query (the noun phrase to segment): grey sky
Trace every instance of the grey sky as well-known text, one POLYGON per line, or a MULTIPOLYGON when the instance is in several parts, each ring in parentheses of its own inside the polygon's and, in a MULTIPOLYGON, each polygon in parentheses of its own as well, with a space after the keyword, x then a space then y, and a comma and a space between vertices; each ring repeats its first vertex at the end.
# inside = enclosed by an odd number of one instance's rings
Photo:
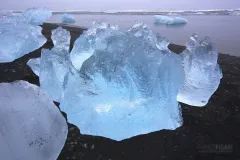
POLYGON ((21 10, 26 9, 32 7, 46 7, 52 10, 112 10, 135 9, 147 9, 152 10, 150 9, 169 10, 177 10, 200 9, 219 9, 236 8, 240 8, 240 0, 0 0, 0 8, 3 9, 21 10))

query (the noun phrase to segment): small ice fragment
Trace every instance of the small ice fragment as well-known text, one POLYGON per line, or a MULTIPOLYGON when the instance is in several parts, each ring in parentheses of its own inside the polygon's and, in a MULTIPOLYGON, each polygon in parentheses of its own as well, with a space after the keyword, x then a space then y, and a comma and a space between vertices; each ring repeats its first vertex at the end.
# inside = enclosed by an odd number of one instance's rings
POLYGON ((58 28, 51 31, 52 35, 51 38, 53 42, 54 46, 53 50, 54 50, 60 53, 61 55, 61 52, 64 52, 64 54, 69 52, 70 42, 71 37, 70 32, 65 29, 61 28, 63 27, 58 27, 58 28))
POLYGON ((168 46, 170 43, 170 41, 165 37, 161 36, 158 34, 156 35, 157 41, 156 45, 158 49, 163 50, 167 50, 168 46))

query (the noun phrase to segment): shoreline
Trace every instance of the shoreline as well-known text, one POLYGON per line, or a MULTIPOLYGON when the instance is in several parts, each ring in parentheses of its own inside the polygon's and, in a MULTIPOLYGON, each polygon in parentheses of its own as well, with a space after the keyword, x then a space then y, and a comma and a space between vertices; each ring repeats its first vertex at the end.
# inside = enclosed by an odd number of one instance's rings
MULTIPOLYGON (((64 147, 57 160, 69 160, 80 159, 95 160, 99 159, 108 160, 135 160, 185 159, 204 159, 208 160, 217 159, 238 159, 240 151, 239 147, 240 141, 240 57, 224 54, 219 54, 218 62, 223 71, 223 78, 217 90, 213 95, 206 106, 201 108, 197 107, 193 107, 185 104, 181 104, 182 108, 182 113, 184 122, 183 125, 175 130, 162 130, 155 132, 130 138, 119 142, 102 137, 80 134, 80 130, 75 126, 68 123, 69 130, 67 139, 64 147), (201 146, 212 144, 221 145, 232 145, 233 149, 228 152, 222 150, 223 155, 216 151, 210 151, 205 148, 205 152, 200 152, 201 146)), ((0 82, 12 82, 18 80, 25 80, 33 84, 39 85, 39 79, 26 64, 29 59, 39 57, 41 53, 41 48, 52 48, 53 46, 51 39, 51 30, 56 28, 60 25, 71 33, 71 49, 75 40, 84 30, 84 28, 59 24, 44 23, 42 34, 48 39, 45 45, 39 49, 20 58, 10 63, 0 63, 0 82)), ((170 43, 169 48, 176 53, 181 53, 186 47, 170 43)))

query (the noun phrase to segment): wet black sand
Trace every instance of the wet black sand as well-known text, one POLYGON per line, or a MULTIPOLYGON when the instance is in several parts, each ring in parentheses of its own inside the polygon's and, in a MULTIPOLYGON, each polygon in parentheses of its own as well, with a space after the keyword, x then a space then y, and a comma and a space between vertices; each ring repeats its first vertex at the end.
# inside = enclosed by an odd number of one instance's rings
MULTIPOLYGON (((224 76, 218 89, 214 94, 207 105, 203 108, 191 107, 182 103, 182 111, 184 122, 183 126, 173 131, 165 130, 142 135, 118 142, 106 138, 86 135, 81 135, 78 128, 73 125, 69 124, 69 131, 66 143, 62 151, 59 156, 58 160, 140 160, 160 160, 164 159, 175 160, 206 160, 240 160, 240 57, 237 57, 221 54, 219 56, 219 63, 222 69, 224 76)), ((0 82, 11 82, 17 80, 25 80, 31 83, 39 85, 39 81, 37 77, 26 64, 29 59, 39 57, 41 49, 39 49, 11 63, 0 64, 0 82)), ((50 30, 56 28, 58 25, 50 24, 43 24, 43 33, 48 39, 47 43, 42 48, 51 48, 53 45, 50 36, 50 30)), ((70 31, 72 36, 71 43, 82 33, 83 29, 74 27, 64 27, 70 31)), ((168 48, 179 54, 185 47, 171 44, 168 48)))

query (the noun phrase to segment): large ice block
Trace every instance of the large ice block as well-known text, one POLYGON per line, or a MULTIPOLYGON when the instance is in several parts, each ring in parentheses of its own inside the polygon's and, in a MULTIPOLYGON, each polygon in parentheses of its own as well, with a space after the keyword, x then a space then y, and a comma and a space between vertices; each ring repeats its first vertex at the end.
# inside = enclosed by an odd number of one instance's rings
POLYGON ((83 52, 90 56, 82 64, 78 65, 79 73, 73 72, 69 72, 65 82, 65 92, 60 104, 60 109, 67 113, 69 122, 78 126, 83 134, 88 134, 102 136, 118 140, 163 129, 175 129, 182 125, 181 108, 177 101, 177 95, 184 82, 184 73, 181 58, 167 49, 168 41, 164 38, 156 37, 148 27, 141 23, 135 24, 132 28, 125 32, 119 31, 116 27, 102 23, 95 23, 90 30, 80 37, 76 44, 83 47, 75 47, 74 53, 80 53, 74 55, 77 60, 79 56, 81 60, 83 52))
POLYGON ((26 19, 27 23, 34 25, 41 25, 45 22, 52 16, 52 12, 46 8, 31 8, 29 9, 24 12, 23 13, 23 17, 26 19))
POLYGON ((42 29, 40 26, 39 26, 28 24, 32 21, 34 21, 34 16, 37 16, 37 10, 35 14, 31 14, 29 12, 31 11, 27 11, 23 14, 17 14, 5 13, 0 16, 0 40, 1 38, 0 45, 0 63, 9 62, 11 62, 18 58, 19 58, 39 48, 45 44, 47 40, 41 33, 42 29), (26 13, 26 15, 30 14, 29 16, 29 17, 24 16, 26 13))
POLYGON ((54 45, 53 49, 49 50, 43 50, 40 62, 40 80, 41 88, 55 101, 60 102, 60 107, 68 116, 68 121, 78 126, 83 134, 88 134, 102 136, 118 140, 163 129, 175 129, 182 125, 181 108, 178 101, 189 104, 199 106, 205 104, 209 98, 217 88, 222 76, 221 71, 217 63, 217 53, 214 45, 207 39, 199 42, 195 35, 187 45, 187 49, 180 55, 173 53, 168 49, 169 40, 159 34, 155 35, 144 23, 137 23, 128 30, 124 32, 120 31, 117 27, 104 23, 96 22, 76 40, 70 54, 68 54, 70 37, 69 33, 61 28, 52 31, 52 38, 54 45), (201 104, 197 103, 201 100, 201 104))
POLYGON ((2 160, 56 160, 60 152, 63 147, 66 140, 68 131, 68 127, 65 119, 62 115, 59 110, 54 104, 51 99, 42 92, 39 87, 31 84, 25 81, 18 81, 11 83, 0 83, 0 151, 2 160))
POLYGON ((222 73, 220 68, 217 62, 218 55, 215 44, 212 43, 208 37, 203 40, 199 41, 196 34, 191 37, 190 43, 187 43, 187 48, 181 55, 183 59, 183 62, 185 74, 185 84, 181 89, 177 97, 178 101, 184 103, 194 106, 205 106, 212 95, 217 89, 220 83, 220 79, 222 78, 222 73))
POLYGON ((0 63, 9 62, 11 62, 18 58, 19 58, 39 48, 44 44, 45 44, 47 40, 46 39, 41 33, 42 29, 40 26, 36 26, 30 25, 24 23, 20 24, 6 23, 1 23, 1 19, 0 21, 0 40, 1 38, 0 45, 0 63))

